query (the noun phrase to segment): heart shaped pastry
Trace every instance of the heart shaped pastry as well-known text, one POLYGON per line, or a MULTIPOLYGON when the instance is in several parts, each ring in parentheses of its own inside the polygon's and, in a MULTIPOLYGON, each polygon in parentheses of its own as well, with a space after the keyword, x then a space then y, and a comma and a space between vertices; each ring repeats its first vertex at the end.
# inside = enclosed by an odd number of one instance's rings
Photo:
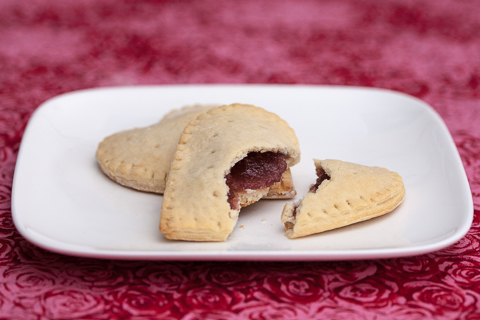
POLYGON ((99 144, 96 154, 97 160, 101 169, 106 175, 119 184, 138 190, 159 193, 163 193, 168 173, 180 135, 187 124, 199 115, 216 106, 212 105, 195 105, 172 111, 163 117, 159 123, 143 128, 137 128, 116 133, 106 138, 99 144))
POLYGON ((281 219, 286 229, 285 235, 291 239, 305 236, 341 227, 383 215, 394 210, 402 201, 405 195, 405 190, 402 178, 396 173, 383 168, 362 166, 357 164, 335 160, 314 160, 318 178, 316 183, 310 187, 310 191, 299 201, 293 204, 287 203, 284 208, 281 219))

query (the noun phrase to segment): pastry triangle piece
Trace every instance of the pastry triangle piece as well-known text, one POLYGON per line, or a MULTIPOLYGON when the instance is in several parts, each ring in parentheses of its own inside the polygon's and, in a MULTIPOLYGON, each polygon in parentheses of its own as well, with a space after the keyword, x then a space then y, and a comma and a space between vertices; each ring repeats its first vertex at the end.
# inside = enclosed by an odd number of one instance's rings
POLYGON ((169 239, 200 241, 225 241, 237 222, 240 207, 256 201, 268 193, 269 187, 275 182, 280 182, 283 172, 300 161, 300 152, 297 138, 292 128, 277 115, 251 105, 233 104, 212 109, 199 116, 186 127, 180 139, 170 171, 164 195, 161 212, 160 231, 169 239))
POLYGON ((337 160, 314 160, 318 178, 316 184, 312 185, 309 192, 305 195, 303 199, 293 204, 287 203, 283 210, 281 220, 285 225, 286 231, 285 235, 291 239, 305 236, 341 227, 383 215, 395 209, 403 200, 405 193, 404 185, 400 175, 384 168, 374 167, 369 167, 337 160))
MULTIPOLYGON (((142 191, 158 193, 163 193, 171 163, 180 137, 186 125, 198 115, 220 105, 202 105, 187 106, 170 112, 162 118, 160 122, 147 127, 128 130, 116 133, 104 139, 98 146, 96 157, 102 171, 110 178, 121 185, 142 191)), ((289 169, 284 175, 284 179, 280 182, 274 184, 264 198, 273 199, 293 198, 296 194, 289 169)))

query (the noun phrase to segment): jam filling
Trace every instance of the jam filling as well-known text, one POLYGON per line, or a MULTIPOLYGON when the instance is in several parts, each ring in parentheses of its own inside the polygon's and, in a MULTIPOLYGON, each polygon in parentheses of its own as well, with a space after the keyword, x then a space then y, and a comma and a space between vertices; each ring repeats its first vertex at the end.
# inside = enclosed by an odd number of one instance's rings
POLYGON ((316 173, 318 177, 315 184, 311 185, 309 191, 309 192, 313 193, 316 192, 321 183, 325 180, 329 180, 330 178, 330 176, 323 170, 324 169, 320 167, 316 169, 316 173))
POLYGON ((298 205, 294 206, 294 208, 292 214, 293 218, 296 218, 297 213, 298 205))
MULTIPOLYGON (((320 167, 316 169, 317 178, 316 183, 311 185, 309 191, 310 193, 314 193, 316 192, 318 188, 324 180, 329 180, 330 176, 325 172, 323 168, 320 167)), ((300 206, 300 202, 298 202, 294 204, 292 215, 294 219, 296 218, 298 207, 300 206)))
POLYGON ((232 167, 230 172, 226 177, 226 183, 229 188, 228 201, 232 209, 239 210, 239 200, 237 194, 239 191, 243 191, 247 189, 255 190, 265 188, 270 186, 277 182, 281 181, 282 175, 287 169, 286 157, 283 153, 267 152, 250 152, 247 156, 238 162, 232 167))

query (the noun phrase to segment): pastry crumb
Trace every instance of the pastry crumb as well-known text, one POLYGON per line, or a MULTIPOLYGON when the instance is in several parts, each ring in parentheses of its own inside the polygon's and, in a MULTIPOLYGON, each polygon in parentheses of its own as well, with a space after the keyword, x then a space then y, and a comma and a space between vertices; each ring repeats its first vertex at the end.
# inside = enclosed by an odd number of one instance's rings
POLYGON ((244 228, 243 224, 242 226, 241 224, 239 228, 243 230, 244 228))
POLYGON ((262 221, 266 221, 266 218, 262 218, 262 221))

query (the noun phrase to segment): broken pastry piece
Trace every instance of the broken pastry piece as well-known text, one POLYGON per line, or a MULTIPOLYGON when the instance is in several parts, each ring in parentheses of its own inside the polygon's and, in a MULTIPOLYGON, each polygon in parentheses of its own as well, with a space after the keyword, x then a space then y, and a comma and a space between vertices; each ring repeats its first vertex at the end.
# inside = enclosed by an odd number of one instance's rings
POLYGON ((394 210, 404 199, 405 191, 403 181, 399 174, 380 167, 369 167, 337 160, 314 160, 318 178, 315 184, 310 187, 309 193, 301 200, 293 204, 287 203, 284 208, 281 219, 286 229, 285 235, 291 239, 305 236, 341 227, 380 216, 394 210))
POLYGON ((200 115, 186 127, 181 137, 171 166, 162 204, 160 230, 168 239, 199 241, 225 241, 234 228, 241 207, 254 202, 267 195, 271 186, 281 181, 283 175, 288 168, 298 163, 300 159, 300 153, 298 141, 293 129, 283 120, 275 114, 251 105, 233 104, 212 109, 200 115))
MULTIPOLYGON (((102 171, 110 178, 121 185, 142 191, 158 193, 163 193, 171 163, 180 137, 186 125, 198 115, 220 105, 201 105, 187 106, 170 112, 162 118, 160 122, 147 127, 128 130, 116 133, 106 138, 99 144, 96 154, 97 160, 102 171)), ((271 199, 282 199, 295 197, 296 193, 292 181, 289 169, 284 175, 284 179, 271 187, 264 198, 271 199)))

